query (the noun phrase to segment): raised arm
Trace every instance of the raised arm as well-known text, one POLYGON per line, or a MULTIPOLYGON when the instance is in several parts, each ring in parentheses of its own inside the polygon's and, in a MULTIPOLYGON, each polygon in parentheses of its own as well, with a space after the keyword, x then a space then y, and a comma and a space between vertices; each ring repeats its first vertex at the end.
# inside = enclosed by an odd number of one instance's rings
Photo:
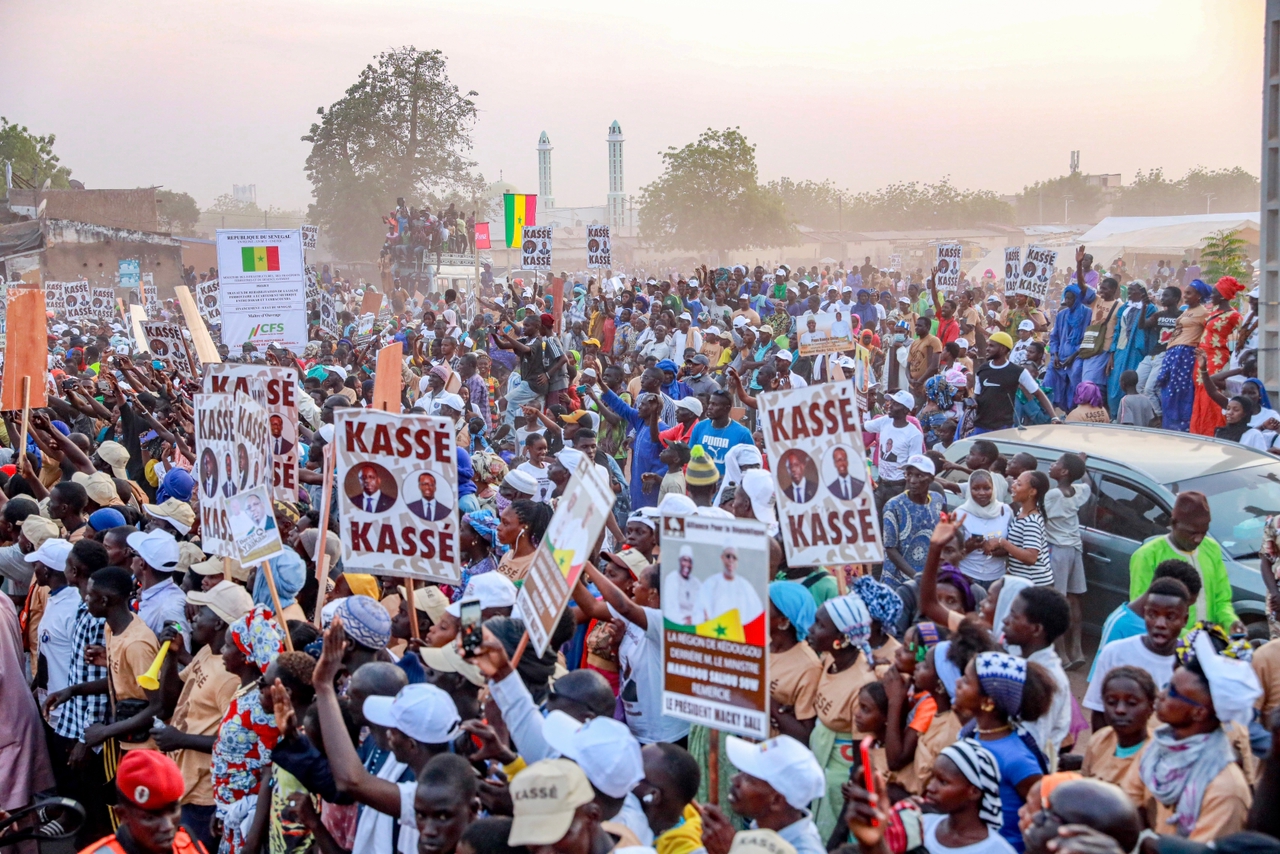
POLYGON ((600 591, 606 602, 621 616, 629 622, 647 631, 648 625, 648 618, 645 610, 634 602, 623 592, 618 588, 591 563, 584 564, 587 575, 600 591))

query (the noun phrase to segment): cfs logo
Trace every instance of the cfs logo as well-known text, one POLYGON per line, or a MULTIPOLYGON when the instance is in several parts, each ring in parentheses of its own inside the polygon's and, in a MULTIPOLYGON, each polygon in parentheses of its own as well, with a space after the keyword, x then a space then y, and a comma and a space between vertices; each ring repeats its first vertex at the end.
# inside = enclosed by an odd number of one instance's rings
POLYGON ((284 324, 278 323, 268 323, 264 324, 260 324, 252 328, 249 336, 250 340, 254 339, 262 335, 268 335, 283 334, 285 330, 284 324))

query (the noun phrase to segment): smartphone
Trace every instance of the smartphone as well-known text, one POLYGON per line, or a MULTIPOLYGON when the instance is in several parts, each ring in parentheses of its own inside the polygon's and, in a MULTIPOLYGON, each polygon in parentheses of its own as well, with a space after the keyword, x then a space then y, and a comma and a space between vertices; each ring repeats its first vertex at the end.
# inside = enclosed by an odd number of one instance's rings
POLYGON ((99 394, 106 395, 111 392, 111 386, 109 382, 103 381, 100 380, 97 384, 99 394))
POLYGON ((474 655, 479 649, 482 642, 481 605, 479 598, 472 598, 460 602, 460 627, 459 634, 463 655, 474 655))
MULTIPOLYGON (((875 777, 870 755, 874 742, 874 736, 865 736, 860 743, 861 760, 863 768, 864 788, 870 793, 876 793, 875 777)), ((877 819, 871 819, 871 826, 877 827, 879 823, 877 819)))
POLYGON ((581 396, 587 394, 589 386, 585 385, 579 385, 576 389, 576 393, 581 396))

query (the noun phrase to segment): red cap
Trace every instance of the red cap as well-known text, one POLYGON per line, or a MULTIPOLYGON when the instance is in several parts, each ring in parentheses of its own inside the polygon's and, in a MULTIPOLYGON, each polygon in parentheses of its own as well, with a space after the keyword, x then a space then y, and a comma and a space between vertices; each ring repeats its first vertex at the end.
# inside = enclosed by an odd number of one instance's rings
POLYGON ((132 804, 147 810, 157 810, 177 802, 181 798, 185 788, 184 780, 176 762, 160 751, 144 749, 127 750, 118 765, 116 782, 120 795, 132 804))

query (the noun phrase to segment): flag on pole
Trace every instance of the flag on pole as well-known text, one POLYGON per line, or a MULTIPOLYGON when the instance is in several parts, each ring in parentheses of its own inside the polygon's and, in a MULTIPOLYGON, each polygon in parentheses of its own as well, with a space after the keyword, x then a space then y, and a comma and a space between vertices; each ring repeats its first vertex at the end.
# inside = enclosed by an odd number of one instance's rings
POLYGON ((477 250, 486 249, 491 249, 490 224, 486 222, 477 222, 475 225, 475 247, 477 250))
POLYGON ((536 225, 536 216, 537 194, 504 194, 506 247, 512 248, 522 245, 523 227, 536 225))

